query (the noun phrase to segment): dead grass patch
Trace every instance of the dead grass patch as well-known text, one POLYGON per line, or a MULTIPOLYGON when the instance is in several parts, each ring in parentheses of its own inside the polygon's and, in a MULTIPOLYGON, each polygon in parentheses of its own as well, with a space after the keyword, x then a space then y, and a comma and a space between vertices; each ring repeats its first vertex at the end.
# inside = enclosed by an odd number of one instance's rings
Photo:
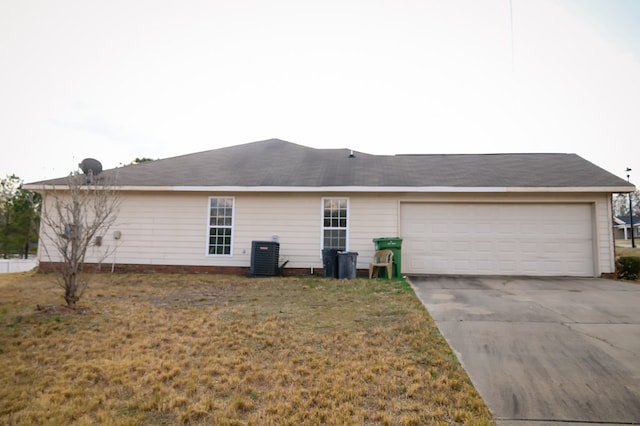
POLYGON ((36 310, 36 305, 55 307, 61 296, 53 276, 30 273, 0 275, 0 383, 0 424, 207 424, 236 425, 395 424, 407 425, 444 424, 493 424, 492 417, 424 308, 404 281, 360 280, 343 281, 317 278, 285 278, 251 279, 239 277, 190 275, 98 275, 82 300, 87 310, 83 315, 68 312, 36 310))
POLYGON ((640 247, 637 246, 640 244, 640 241, 637 241, 637 245, 636 248, 626 247, 617 246, 615 247, 615 251, 616 257, 631 256, 635 256, 640 257, 640 247))

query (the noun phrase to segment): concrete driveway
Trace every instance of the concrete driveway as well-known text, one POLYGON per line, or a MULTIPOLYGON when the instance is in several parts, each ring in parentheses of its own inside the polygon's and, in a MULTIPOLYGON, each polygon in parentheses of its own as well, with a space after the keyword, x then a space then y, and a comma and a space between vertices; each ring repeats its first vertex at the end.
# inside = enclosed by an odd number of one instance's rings
POLYGON ((427 308, 500 425, 580 424, 640 424, 640 285, 601 279, 417 276, 410 276, 409 280, 418 296, 427 308))

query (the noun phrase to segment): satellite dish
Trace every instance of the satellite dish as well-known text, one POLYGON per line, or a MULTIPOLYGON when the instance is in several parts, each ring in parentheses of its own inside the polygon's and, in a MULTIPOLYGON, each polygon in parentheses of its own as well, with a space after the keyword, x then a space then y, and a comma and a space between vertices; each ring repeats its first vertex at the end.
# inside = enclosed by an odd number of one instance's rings
POLYGON ((86 158, 78 165, 84 174, 88 175, 90 174, 94 176, 99 175, 102 171, 102 164, 98 160, 91 158, 86 158))

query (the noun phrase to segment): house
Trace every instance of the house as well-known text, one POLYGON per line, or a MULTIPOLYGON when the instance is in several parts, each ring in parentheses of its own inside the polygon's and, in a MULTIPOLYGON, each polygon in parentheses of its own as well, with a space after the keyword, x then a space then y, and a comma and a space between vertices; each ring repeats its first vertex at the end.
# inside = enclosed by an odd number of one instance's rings
MULTIPOLYGON (((106 261, 116 271, 180 271, 248 273, 250 264, 252 241, 278 241, 280 262, 287 261, 286 274, 308 274, 322 271, 322 248, 336 248, 358 253, 358 269, 365 270, 375 250, 372 240, 378 237, 402 237, 402 272, 406 274, 451 274, 553 276, 599 276, 615 272, 614 247, 611 223, 612 193, 634 191, 634 186, 574 154, 374 155, 342 149, 315 149, 276 139, 272 139, 102 171, 101 177, 116 179, 122 202, 116 224, 95 250, 116 249, 106 261)), ((46 205, 49 191, 65 187, 65 178, 32 183, 26 187, 42 192, 46 205)), ((60 260, 39 247, 40 268, 48 270, 60 260)), ((87 263, 96 259, 96 253, 87 253, 87 263)))
POLYGON ((633 223, 633 234, 635 238, 640 239, 640 216, 633 215, 633 217, 628 216, 614 216, 613 221, 614 233, 614 237, 617 241, 621 239, 626 240, 631 239, 631 223, 633 223))

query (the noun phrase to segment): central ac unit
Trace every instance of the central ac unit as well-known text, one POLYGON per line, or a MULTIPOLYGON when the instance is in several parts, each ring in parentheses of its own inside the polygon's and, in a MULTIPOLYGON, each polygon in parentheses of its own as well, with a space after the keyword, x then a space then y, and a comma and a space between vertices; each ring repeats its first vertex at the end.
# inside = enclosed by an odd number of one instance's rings
POLYGON ((274 276, 278 275, 279 243, 272 241, 252 241, 250 272, 250 276, 274 276))

